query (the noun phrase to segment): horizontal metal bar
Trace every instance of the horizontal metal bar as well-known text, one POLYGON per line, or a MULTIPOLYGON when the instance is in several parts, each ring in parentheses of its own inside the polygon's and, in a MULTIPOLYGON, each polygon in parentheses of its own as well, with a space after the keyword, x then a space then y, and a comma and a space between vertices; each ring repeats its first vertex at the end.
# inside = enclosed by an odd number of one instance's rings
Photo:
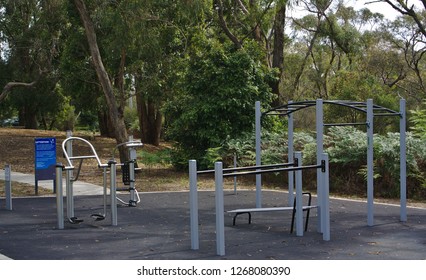
POLYGON ((348 126, 363 125, 367 125, 367 123, 365 122, 361 123, 336 123, 322 124, 325 126, 348 126))
MULTIPOLYGON (((283 167, 286 166, 294 166, 294 163, 281 163, 277 164, 265 165, 255 166, 239 167, 233 168, 229 168, 223 169, 223 172, 229 172, 247 170, 253 170, 265 168, 283 167)), ((214 173, 214 170, 204 170, 200 171, 197 171, 197 174, 207 174, 214 173)))
POLYGON ((399 113, 375 113, 374 116, 401 116, 401 114, 399 113))
POLYGON ((70 160, 79 159, 87 159, 94 158, 98 159, 97 158, 95 155, 92 155, 88 156, 73 156, 69 157, 70 160))
POLYGON ((301 170, 310 169, 322 168, 323 167, 320 163, 320 165, 315 165, 305 166, 295 167, 281 168, 262 170, 258 170, 243 172, 238 172, 223 174, 223 177, 231 177, 240 176, 251 175, 267 173, 283 172, 286 171, 286 172, 295 171, 301 170))

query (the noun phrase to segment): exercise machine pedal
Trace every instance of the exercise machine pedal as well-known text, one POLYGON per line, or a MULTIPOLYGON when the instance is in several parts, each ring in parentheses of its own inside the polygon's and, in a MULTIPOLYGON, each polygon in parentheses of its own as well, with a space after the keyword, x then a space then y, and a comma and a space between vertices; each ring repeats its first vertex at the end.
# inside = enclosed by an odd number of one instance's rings
POLYGON ((69 222, 72 224, 79 224, 83 222, 85 220, 80 219, 76 217, 71 217, 70 219, 69 217, 69 222))
POLYGON ((105 220, 103 219, 105 219, 105 215, 99 214, 91 214, 91 217, 95 219, 95 221, 105 220))

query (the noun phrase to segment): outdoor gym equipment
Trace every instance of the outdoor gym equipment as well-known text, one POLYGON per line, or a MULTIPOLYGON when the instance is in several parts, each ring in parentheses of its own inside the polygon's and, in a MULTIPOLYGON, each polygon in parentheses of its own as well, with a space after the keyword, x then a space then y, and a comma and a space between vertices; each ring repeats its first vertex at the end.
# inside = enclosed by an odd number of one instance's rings
MULTIPOLYGON (((399 112, 377 105, 373 104, 373 100, 369 98, 366 102, 337 100, 331 101, 319 99, 307 101, 293 102, 273 108, 267 111, 262 113, 259 100, 255 105, 255 117, 256 155, 256 165, 261 165, 261 118, 270 115, 288 116, 288 161, 293 161, 293 113, 306 108, 315 107, 316 113, 316 128, 317 164, 319 163, 321 155, 323 152, 323 141, 324 127, 337 126, 365 126, 367 131, 367 226, 374 226, 374 212, 373 157, 373 147, 374 117, 382 117, 391 116, 398 117, 400 122, 400 221, 407 222, 406 205, 406 117, 405 100, 401 99, 399 112), (333 123, 325 124, 323 120, 323 104, 342 106, 366 114, 366 121, 357 123, 333 123)), ((261 207, 261 173, 256 176, 256 207, 261 207)), ((293 202, 294 177, 294 173, 289 171, 289 205, 293 202)), ((319 200, 323 195, 320 188, 318 188, 317 193, 319 200)), ((320 175, 320 171, 317 171, 317 179, 320 175)), ((318 224, 318 231, 321 231, 320 226, 322 225, 318 224)))
POLYGON ((117 145, 113 150, 112 154, 112 158, 114 161, 115 152, 119 147, 124 146, 129 149, 129 156, 130 160, 117 165, 121 166, 122 176, 122 181, 126 187, 117 188, 117 191, 128 191, 130 194, 129 202, 124 201, 117 196, 117 200, 124 205, 131 207, 135 207, 140 202, 140 198, 135 186, 135 172, 137 169, 137 160, 136 162, 137 157, 136 148, 144 146, 143 145, 140 140, 134 140, 131 135, 128 142, 122 143, 117 145))
POLYGON ((102 164, 92 144, 88 141, 82 138, 76 137, 69 137, 62 142, 62 149, 68 165, 66 166, 58 164, 56 168, 56 191, 57 209, 58 229, 64 229, 63 191, 62 182, 62 171, 66 171, 66 200, 67 218, 70 223, 74 224, 83 222, 83 220, 76 217, 74 211, 73 182, 77 181, 80 173, 83 162, 86 159, 95 159, 98 165, 103 171, 103 213, 95 213, 90 216, 96 220, 101 220, 105 219, 107 210, 107 170, 109 167, 110 175, 110 191, 111 225, 116 226, 117 224, 117 212, 116 191, 116 162, 112 159, 106 164, 102 164), (83 143, 91 151, 87 154, 83 154, 76 156, 73 155, 72 141, 78 141, 83 143), (75 170, 74 161, 78 161, 79 163, 75 177, 73 171, 75 170))
POLYGON ((317 208, 318 212, 319 222, 321 225, 323 240, 330 241, 330 224, 329 201, 329 174, 328 155, 324 153, 321 156, 319 165, 302 166, 302 153, 297 151, 294 155, 294 162, 271 165, 259 165, 253 166, 223 169, 222 162, 215 162, 215 170, 209 170, 197 171, 197 165, 196 160, 189 160, 189 167, 190 197, 190 217, 191 239, 191 249, 195 250, 199 249, 198 193, 197 182, 197 175, 200 174, 214 173, 215 179, 215 201, 216 223, 216 253, 221 256, 225 255, 224 205, 223 179, 229 177, 244 176, 246 175, 281 172, 295 172, 296 193, 295 204, 291 207, 282 207, 264 208, 260 207, 244 209, 237 209, 226 212, 236 214, 243 213, 292 210, 296 217, 296 236, 303 236, 303 211, 308 209, 317 208), (314 205, 303 206, 302 201, 302 171, 307 169, 316 169, 320 171, 320 175, 318 179, 318 186, 324 195, 321 199, 318 199, 318 205, 314 205))

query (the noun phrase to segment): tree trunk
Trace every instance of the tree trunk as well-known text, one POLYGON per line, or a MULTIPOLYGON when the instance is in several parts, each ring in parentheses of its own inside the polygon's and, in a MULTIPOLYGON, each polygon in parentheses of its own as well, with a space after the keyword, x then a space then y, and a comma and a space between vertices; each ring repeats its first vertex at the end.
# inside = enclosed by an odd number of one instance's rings
MULTIPOLYGON (((94 66, 100 83, 106 98, 109 113, 112 127, 114 131, 117 144, 129 141, 123 115, 122 110, 119 110, 112 85, 103 63, 99 50, 98 44, 97 43, 95 30, 83 0, 74 0, 75 5, 78 10, 84 27, 87 38, 90 51, 92 58, 92 62, 94 66)), ((119 149, 120 153, 120 158, 122 162, 128 160, 129 156, 125 146, 119 149)))
POLYGON ((144 99, 141 94, 137 94, 137 99, 136 97, 138 111, 138 115, 141 132, 141 140, 143 143, 150 144, 157 146, 160 144, 160 139, 162 123, 162 115, 159 108, 152 101, 144 99))
POLYGON ((285 25, 286 5, 282 4, 280 8, 276 11, 273 28, 274 36, 274 41, 272 59, 272 67, 279 69, 279 79, 270 83, 271 88, 273 93, 276 97, 272 104, 273 107, 280 105, 281 100, 282 98, 280 90, 280 86, 283 74, 284 66, 284 29, 285 25))

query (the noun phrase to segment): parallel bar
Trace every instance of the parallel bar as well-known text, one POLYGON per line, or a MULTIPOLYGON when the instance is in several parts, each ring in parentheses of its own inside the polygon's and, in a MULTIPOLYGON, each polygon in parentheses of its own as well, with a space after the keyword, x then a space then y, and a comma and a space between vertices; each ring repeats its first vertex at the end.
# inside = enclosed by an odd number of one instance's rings
MULTIPOLYGON (((295 164, 291 162, 292 163, 284 163, 265 165, 259 165, 253 166, 241 167, 229 168, 223 169, 223 172, 229 172, 247 170, 253 170, 265 168, 270 168, 279 167, 292 166, 295 164)), ((197 174, 201 175, 202 174, 210 174, 214 173, 214 169, 212 170, 205 170, 197 171, 197 174)))
POLYGON ((320 164, 318 165, 313 165, 296 167, 282 168, 271 169, 265 170, 259 170, 243 172, 239 172, 224 174, 223 175, 224 179, 225 177, 240 176, 256 174, 271 173, 277 172, 292 171, 294 171, 309 169, 320 168, 323 166, 320 164))
POLYGON ((368 122, 367 129, 367 213, 368 211, 367 218, 367 226, 374 226, 374 188, 373 184, 374 168, 373 159, 374 155, 373 144, 373 135, 374 131, 373 118, 374 120, 373 111, 373 100, 368 98, 367 103, 367 124, 368 122))
POLYGON ((303 193, 302 186, 302 172, 300 168, 302 164, 302 153, 300 152, 294 152, 295 158, 298 162, 298 169, 295 173, 296 189, 296 235, 299 236, 303 236, 304 232, 303 225, 303 210, 302 191, 303 193))
POLYGON ((364 123, 332 123, 324 124, 325 127, 334 126, 349 126, 366 125, 365 121, 364 123))
POLYGON ((406 168, 407 170, 406 163, 406 124, 406 103, 404 99, 400 99, 400 116, 401 114, 400 123, 400 221, 405 222, 407 221, 406 204, 407 206, 406 198, 407 194, 406 187, 406 168))
POLYGON ((215 162, 215 191, 216 225, 216 249, 217 255, 221 256, 225 256, 225 239, 224 218, 224 203, 223 198, 224 200, 223 187, 223 177, 222 162, 215 162))
POLYGON ((375 113, 374 116, 400 116, 400 113, 375 113))
POLYGON ((198 214, 198 204, 197 181, 197 164, 196 160, 189 160, 189 174, 190 196, 189 200, 190 208, 190 219, 191 241, 191 250, 199 250, 199 230, 198 225, 199 221, 198 214))
POLYGON ((62 170, 63 166, 58 164, 56 167, 56 181, 55 179, 56 185, 56 198, 57 218, 57 225, 58 229, 64 229, 64 219, 63 198, 63 189, 62 170))

